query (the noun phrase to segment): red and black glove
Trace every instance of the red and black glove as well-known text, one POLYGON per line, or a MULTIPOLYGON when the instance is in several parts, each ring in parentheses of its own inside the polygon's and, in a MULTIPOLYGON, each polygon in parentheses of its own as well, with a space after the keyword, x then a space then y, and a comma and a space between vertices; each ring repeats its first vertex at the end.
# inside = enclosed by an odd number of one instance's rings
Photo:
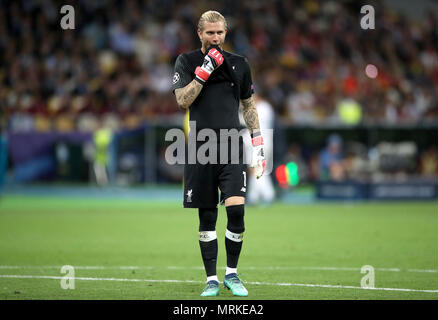
POLYGON ((256 176, 257 179, 261 177, 263 174, 265 170, 266 166, 266 161, 264 151, 264 145, 263 138, 260 132, 255 132, 257 133, 251 134, 253 148, 252 159, 250 167, 251 167, 255 168, 255 172, 256 176))
POLYGON ((207 81, 213 71, 215 70, 223 63, 224 59, 219 47, 213 46, 207 50, 207 54, 205 55, 204 60, 202 66, 198 66, 195 71, 196 79, 203 84, 207 81))

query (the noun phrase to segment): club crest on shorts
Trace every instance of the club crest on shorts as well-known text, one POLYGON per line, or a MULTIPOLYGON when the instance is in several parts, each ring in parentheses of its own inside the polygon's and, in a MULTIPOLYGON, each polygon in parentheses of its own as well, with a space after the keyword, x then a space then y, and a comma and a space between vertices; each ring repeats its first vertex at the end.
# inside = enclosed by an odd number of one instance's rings
POLYGON ((192 189, 188 190, 187 194, 186 194, 187 196, 187 200, 185 201, 190 202, 192 202, 192 189))

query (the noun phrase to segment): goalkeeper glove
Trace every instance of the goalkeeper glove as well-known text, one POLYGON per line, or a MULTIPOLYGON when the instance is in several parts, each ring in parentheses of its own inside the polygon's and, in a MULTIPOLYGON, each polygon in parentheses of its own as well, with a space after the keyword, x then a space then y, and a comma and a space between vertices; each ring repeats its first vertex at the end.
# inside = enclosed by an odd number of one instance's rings
POLYGON ((265 170, 266 166, 266 163, 263 146, 264 148, 263 138, 260 132, 255 132, 257 133, 251 134, 253 148, 252 159, 250 167, 255 168, 255 170, 256 178, 259 179, 263 174, 265 170))
POLYGON ((215 70, 223 63, 224 59, 219 47, 214 46, 207 50, 206 56, 205 54, 204 60, 202 66, 198 66, 195 71, 196 78, 203 84, 207 81, 213 71, 215 70))

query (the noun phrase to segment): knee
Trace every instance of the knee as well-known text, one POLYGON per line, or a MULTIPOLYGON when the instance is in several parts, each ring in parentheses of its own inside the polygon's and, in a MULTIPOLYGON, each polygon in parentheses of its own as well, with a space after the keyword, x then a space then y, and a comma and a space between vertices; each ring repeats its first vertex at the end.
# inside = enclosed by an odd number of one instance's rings
POLYGON ((245 203, 245 198, 240 196, 232 196, 225 199, 225 206, 227 207, 236 205, 240 205, 245 203))
POLYGON ((199 231, 214 231, 216 226, 217 216, 217 208, 199 208, 199 231))

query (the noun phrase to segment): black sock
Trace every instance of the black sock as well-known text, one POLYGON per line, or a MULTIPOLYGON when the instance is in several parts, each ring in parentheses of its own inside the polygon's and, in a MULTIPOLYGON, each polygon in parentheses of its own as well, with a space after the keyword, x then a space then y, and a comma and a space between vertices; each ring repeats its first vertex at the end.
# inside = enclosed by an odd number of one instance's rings
POLYGON ((207 277, 216 275, 217 273, 216 268, 217 264, 218 246, 215 229, 217 218, 217 208, 212 208, 206 209, 201 207, 199 210, 199 243, 202 257, 207 277))
POLYGON ((218 246, 217 239, 212 240, 207 242, 199 241, 201 252, 202 257, 207 277, 216 275, 217 273, 216 269, 217 263, 218 246))
POLYGON ((243 241, 242 240, 244 229, 244 205, 233 205, 226 208, 227 212, 228 220, 226 235, 225 240, 225 244, 227 256, 227 267, 232 268, 237 268, 237 266, 242 246, 243 241))
POLYGON ((227 238, 225 238, 225 242, 227 257, 227 267, 232 268, 237 268, 238 261, 240 254, 242 246, 242 242, 236 242, 231 240, 227 238))

